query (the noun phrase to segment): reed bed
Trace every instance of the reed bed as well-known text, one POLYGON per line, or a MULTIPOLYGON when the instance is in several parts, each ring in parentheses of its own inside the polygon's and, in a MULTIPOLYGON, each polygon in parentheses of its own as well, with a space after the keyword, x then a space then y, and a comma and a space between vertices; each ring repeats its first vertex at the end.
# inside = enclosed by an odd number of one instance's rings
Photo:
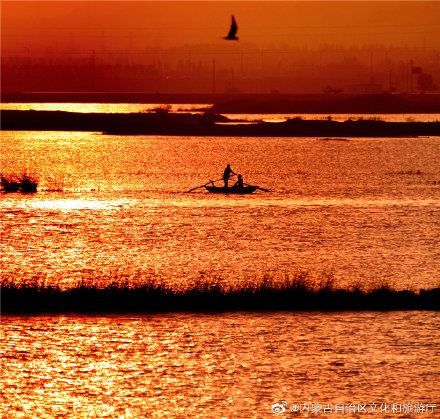
POLYGON ((201 280, 187 288, 174 289, 160 282, 149 281, 137 283, 124 280, 116 280, 100 287, 91 281, 79 281, 69 288, 64 289, 56 285, 48 285, 45 280, 36 278, 20 282, 10 279, 1 281, 1 313, 33 313, 56 312, 60 313, 73 312, 86 313, 117 312, 176 312, 180 311, 199 312, 244 311, 319 311, 400 310, 439 310, 440 288, 416 291, 410 290, 396 290, 386 283, 381 283, 370 289, 365 289, 356 284, 346 289, 335 288, 333 276, 329 276, 317 282, 311 282, 308 273, 299 273, 291 276, 286 276, 282 283, 268 276, 259 281, 238 287, 225 286, 221 281, 201 280))
POLYGON ((0 174, 0 190, 5 193, 12 193, 16 192, 27 193, 33 193, 37 192, 38 183, 38 179, 36 175, 27 172, 23 172, 20 174, 13 173, 5 174, 0 174))

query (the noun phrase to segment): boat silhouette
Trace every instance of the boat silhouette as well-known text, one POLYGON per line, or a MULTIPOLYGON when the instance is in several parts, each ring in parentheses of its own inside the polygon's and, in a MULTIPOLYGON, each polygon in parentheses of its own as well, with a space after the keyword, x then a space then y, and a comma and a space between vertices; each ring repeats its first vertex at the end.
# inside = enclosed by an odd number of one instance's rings
POLYGON ((210 185, 205 185, 205 189, 209 192, 212 193, 233 194, 250 194, 256 191, 259 187, 254 185, 243 185, 245 186, 238 188, 240 187, 235 186, 229 187, 210 185))

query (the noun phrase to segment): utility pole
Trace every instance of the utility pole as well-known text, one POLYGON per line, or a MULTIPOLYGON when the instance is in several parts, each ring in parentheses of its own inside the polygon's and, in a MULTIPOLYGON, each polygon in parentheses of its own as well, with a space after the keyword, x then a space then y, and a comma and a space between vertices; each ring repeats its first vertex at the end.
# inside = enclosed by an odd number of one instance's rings
POLYGON ((401 89, 400 93, 404 93, 405 91, 405 81, 406 65, 404 61, 401 61, 401 80, 400 85, 401 89))
POLYGON ((30 51, 29 47, 26 47, 27 53, 27 57, 26 64, 25 69, 26 67, 25 73, 27 76, 27 81, 25 82, 27 85, 27 90, 32 90, 31 88, 31 84, 30 80, 32 79, 31 76, 31 66, 30 51))
POLYGON ((437 71, 437 75, 439 75, 440 73, 440 54, 438 50, 436 52, 436 57, 437 71))
POLYGON ((91 85, 92 91, 95 91, 95 50, 92 50, 91 63, 92 68, 91 81, 91 85))
POLYGON ((215 80, 216 72, 216 67, 215 69, 216 63, 214 58, 212 61, 212 93, 215 94, 216 92, 216 78, 215 80))

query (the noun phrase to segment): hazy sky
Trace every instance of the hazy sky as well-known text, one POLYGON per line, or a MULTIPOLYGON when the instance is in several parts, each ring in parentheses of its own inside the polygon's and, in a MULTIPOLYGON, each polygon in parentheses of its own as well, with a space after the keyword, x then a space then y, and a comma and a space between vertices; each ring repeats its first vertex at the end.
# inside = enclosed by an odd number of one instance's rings
POLYGON ((231 13, 238 19, 240 43, 254 43, 258 48, 282 45, 307 45, 311 47, 325 43, 337 43, 345 46, 381 43, 398 45, 440 47, 440 2, 406 2, 401 1, 383 2, 320 2, 316 1, 290 2, 261 1, 231 2, 133 1, 1 1, 2 49, 8 52, 30 48, 34 50, 52 48, 71 50, 92 49, 101 50, 140 49, 150 46, 167 47, 188 44, 211 44, 222 43, 221 37, 227 33, 231 13))

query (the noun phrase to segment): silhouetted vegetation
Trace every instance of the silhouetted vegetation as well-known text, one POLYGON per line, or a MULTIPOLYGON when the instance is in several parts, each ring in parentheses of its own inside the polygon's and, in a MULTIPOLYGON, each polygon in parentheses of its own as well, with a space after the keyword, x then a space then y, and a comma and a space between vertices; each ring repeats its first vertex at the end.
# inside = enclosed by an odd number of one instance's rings
POLYGON ((171 105, 167 104, 162 105, 158 106, 151 111, 159 114, 167 114, 171 112, 171 105))
POLYGON ((221 281, 211 282, 203 280, 188 288, 177 290, 158 282, 131 283, 124 280, 116 280, 100 287, 91 281, 81 281, 66 289, 48 284, 43 280, 35 279, 24 281, 2 280, 2 313, 76 312, 150 312, 197 311, 316 311, 373 310, 439 310, 440 288, 416 291, 397 291, 384 282, 371 289, 364 289, 358 284, 347 289, 335 288, 333 277, 329 276, 318 283, 311 281, 307 273, 299 273, 287 278, 281 283, 267 276, 260 281, 236 288, 224 286, 221 281))
POLYGON ((38 181, 37 177, 26 172, 19 174, 0 174, 0 190, 6 193, 20 192, 25 193, 33 193, 37 192, 38 181))
POLYGON ((422 136, 440 135, 440 122, 387 122, 379 120, 349 120, 342 122, 330 120, 303 120, 299 118, 295 118, 282 122, 260 122, 252 124, 221 124, 217 122, 231 122, 227 117, 211 113, 198 114, 158 112, 122 114, 79 113, 55 111, 29 111, 5 110, 2 113, 2 128, 6 130, 100 131, 107 134, 124 135, 180 135, 203 136, 250 136, 265 137, 269 136, 288 137, 310 136, 315 137, 377 137, 422 136))

